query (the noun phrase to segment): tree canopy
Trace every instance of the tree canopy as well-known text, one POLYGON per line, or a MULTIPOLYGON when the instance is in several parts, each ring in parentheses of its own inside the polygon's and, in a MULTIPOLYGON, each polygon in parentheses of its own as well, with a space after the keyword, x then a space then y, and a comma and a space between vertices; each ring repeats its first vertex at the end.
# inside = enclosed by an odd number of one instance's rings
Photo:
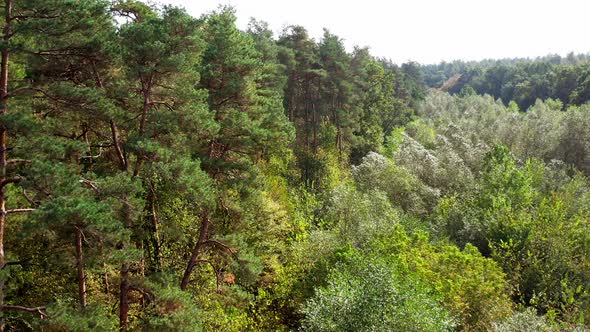
POLYGON ((2 30, 0 69, 0 331, 525 331, 586 331, 590 320, 590 88, 588 55, 549 56, 531 60, 493 60, 422 65, 414 62, 398 64, 372 56, 368 48, 347 49, 342 38, 327 30, 316 41, 303 26, 289 25, 276 37, 266 23, 252 19, 247 29, 238 29, 235 9, 226 6, 196 18, 179 7, 152 5, 133 0, 4 0, 0 7, 2 30))

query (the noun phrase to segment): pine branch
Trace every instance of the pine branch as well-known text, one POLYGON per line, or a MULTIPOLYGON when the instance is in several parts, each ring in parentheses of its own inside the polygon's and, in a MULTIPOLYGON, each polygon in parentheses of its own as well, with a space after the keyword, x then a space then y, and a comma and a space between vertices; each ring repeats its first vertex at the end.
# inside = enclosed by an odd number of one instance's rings
POLYGON ((220 278, 220 274, 218 270, 215 266, 212 261, 205 259, 199 259, 194 262, 196 264, 195 265, 199 263, 205 263, 209 265, 210 265, 214 272, 216 277, 216 289, 219 293, 220 289, 221 282, 220 278))
POLYGON ((12 19, 20 21, 28 19, 52 19, 57 18, 60 16, 54 15, 55 16, 37 15, 16 15, 17 16, 12 16, 12 19))
POLYGON ((21 213, 32 212, 36 210, 35 208, 21 208, 19 209, 14 209, 6 210, 6 214, 17 213, 21 213))
POLYGON ((91 189, 98 195, 100 195, 100 191, 98 187, 94 183, 89 180, 85 179, 80 179, 79 182, 84 185, 91 189))
POLYGON ((167 102, 157 101, 153 101, 149 103, 151 104, 149 105, 163 105, 171 111, 174 111, 174 108, 167 102))
POLYGON ((17 177, 9 178, 7 178, 1 181, 0 184, 0 189, 2 189, 7 185, 13 183, 20 183, 23 179, 22 177, 18 176, 17 177))
POLYGON ((205 245, 210 244, 218 246, 230 253, 234 258, 234 259, 238 260, 238 258, 236 250, 225 244, 217 240, 216 240, 211 239, 204 242, 205 245))
POLYGON ((23 187, 22 193, 24 197, 31 206, 38 206, 38 202, 36 202, 29 196, 24 188, 23 187))
POLYGON ((93 159, 100 158, 102 155, 102 147, 99 146, 99 151, 98 155, 94 155, 93 157, 93 155, 85 156, 80 157, 79 159, 93 159))
POLYGON ((11 160, 7 160, 6 163, 8 165, 20 163, 32 163, 32 160, 24 159, 9 159, 11 160))
POLYGON ((32 260, 30 259, 32 258, 28 258, 23 260, 17 261, 15 261, 7 262, 0 270, 4 269, 8 266, 15 265, 21 265, 21 266, 26 263, 32 260))
POLYGON ((147 298, 149 302, 153 302, 155 298, 154 294, 153 294, 150 292, 137 287, 130 286, 128 289, 130 291, 136 291, 140 293, 145 297, 147 298))
POLYGON ((21 311, 35 314, 39 314, 40 318, 43 319, 50 317, 44 312, 46 310, 46 306, 32 307, 28 307, 16 305, 2 305, 0 308, 3 311, 21 311))

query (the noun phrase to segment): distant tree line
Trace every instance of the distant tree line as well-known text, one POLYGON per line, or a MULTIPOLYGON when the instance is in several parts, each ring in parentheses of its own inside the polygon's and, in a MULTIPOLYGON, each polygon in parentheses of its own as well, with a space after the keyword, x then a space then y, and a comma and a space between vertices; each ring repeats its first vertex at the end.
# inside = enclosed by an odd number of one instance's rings
POLYGON ((446 90, 450 93, 468 93, 472 91, 479 94, 488 94, 501 99, 506 103, 513 101, 524 111, 534 104, 537 99, 558 99, 565 105, 580 105, 590 100, 590 60, 587 54, 576 55, 571 53, 564 57, 554 55, 530 59, 519 59, 485 60, 478 62, 465 62, 461 61, 445 62, 435 65, 426 65, 421 68, 424 82, 428 87, 437 88, 443 85, 445 81, 458 74, 458 81, 446 90))

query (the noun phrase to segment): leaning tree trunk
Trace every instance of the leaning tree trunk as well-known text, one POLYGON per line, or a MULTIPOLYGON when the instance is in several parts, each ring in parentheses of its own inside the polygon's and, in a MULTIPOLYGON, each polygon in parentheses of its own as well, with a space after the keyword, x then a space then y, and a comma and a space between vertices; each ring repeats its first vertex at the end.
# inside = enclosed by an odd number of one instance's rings
POLYGON ((199 238, 194 248, 184 273, 181 283, 181 289, 186 290, 190 281, 190 277, 193 270, 198 261, 198 257, 201 252, 203 247, 208 239, 208 232, 210 221, 206 212, 202 218, 201 222, 199 238))

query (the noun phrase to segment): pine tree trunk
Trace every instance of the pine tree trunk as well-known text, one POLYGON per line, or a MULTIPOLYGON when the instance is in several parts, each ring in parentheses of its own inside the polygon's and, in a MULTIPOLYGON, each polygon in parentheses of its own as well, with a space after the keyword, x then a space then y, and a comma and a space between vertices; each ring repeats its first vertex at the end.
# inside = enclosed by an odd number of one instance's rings
MULTIPOLYGON (((6 264, 4 245, 4 235, 6 219, 6 206, 5 185, 7 180, 6 176, 7 146, 7 128, 2 124, 0 124, 0 269, 4 268, 6 264)), ((8 111, 7 105, 8 93, 8 70, 10 51, 8 48, 4 48, 1 53, 0 86, 0 115, 5 115, 8 111)), ((3 41, 7 44, 11 36, 12 32, 11 24, 12 0, 5 0, 5 24, 3 30, 3 41)), ((5 273, 0 278, 0 308, 4 306, 4 299, 5 273)), ((0 331, 4 331, 4 319, 0 315, 0 331)))
POLYGON ((110 122, 111 132, 113 143, 116 153, 118 159, 120 164, 120 169, 123 171, 127 171, 128 166, 126 157, 125 156, 121 147, 118 131, 117 127, 114 121, 111 118, 110 122))
MULTIPOLYGON (((128 322, 129 302, 128 295, 130 287, 129 276, 130 264, 126 262, 127 263, 122 264, 120 272, 120 289, 119 312, 119 327, 120 331, 128 331, 128 322)), ((142 137, 145 133, 149 108, 151 104, 151 91, 153 80, 153 76, 142 80, 143 105, 139 125, 139 136, 142 137)), ((133 174, 134 178, 138 176, 142 167, 144 159, 143 153, 140 151, 137 155, 137 160, 133 174)), ((128 213, 126 213, 126 228, 131 229, 132 227, 132 223, 129 217, 128 213)), ((118 137, 115 137, 116 131, 116 127, 112 133, 114 141, 118 141, 118 137)), ((140 264, 140 270, 143 275, 143 260, 140 264)))
POLYGON ((157 272, 161 271, 162 265, 161 242, 159 231, 159 218, 157 213, 156 200, 156 190, 154 184, 150 181, 149 185, 148 202, 149 214, 150 214, 149 218, 151 222, 151 246, 153 250, 153 258, 149 260, 154 264, 153 270, 157 272))
POLYGON ((101 242, 98 243, 100 255, 101 258, 103 271, 102 276, 102 280, 104 288, 104 293, 109 296, 110 296, 111 293, 110 288, 108 265, 107 266, 106 260, 104 256, 103 247, 101 242))
POLYGON ((181 289, 186 290, 190 281, 190 276, 197 262, 197 259, 200 253, 203 246, 207 240, 208 236, 208 232, 210 221, 206 212, 201 221, 200 232, 198 241, 195 246, 191 255, 181 282, 181 289))
POLYGON ((129 302, 128 298, 129 288, 129 263, 124 263, 121 268, 120 275, 120 288, 119 311, 119 331, 128 331, 128 322, 129 302))
POLYGON ((86 279, 84 269, 83 244, 82 239, 83 241, 83 235, 82 230, 78 227, 76 227, 76 257, 78 276, 79 301, 82 309, 86 308, 87 303, 86 298, 86 279))
MULTIPOLYGON (((120 272, 120 277, 119 310, 119 331, 128 331, 128 320, 129 304, 128 295, 130 287, 129 280, 129 275, 130 265, 128 262, 124 262, 121 267, 120 272)), ((123 211, 125 223, 125 227, 128 229, 132 229, 133 224, 130 215, 129 206, 125 205, 123 211)))
MULTIPOLYGON (((145 133, 149 109, 151 104, 151 91, 152 87, 153 77, 151 77, 146 81, 142 80, 143 99, 143 103, 139 126, 139 130, 138 134, 142 139, 145 133)), ((134 177, 138 176, 142 167, 144 160, 144 155, 140 150, 137 155, 137 159, 136 164, 133 175, 134 177)))
POLYGON ((313 129, 314 151, 314 155, 317 155, 319 146, 318 137, 318 129, 320 125, 320 121, 321 117, 319 116, 318 115, 318 111, 316 107, 316 103, 320 103, 321 93, 321 79, 322 78, 318 77, 317 84, 317 91, 315 97, 312 101, 313 117, 314 126, 313 129))
POLYGON ((310 151, 310 115, 309 117, 310 110, 309 103, 310 99, 309 92, 310 90, 309 85, 310 87, 309 79, 306 77, 305 85, 304 100, 305 123, 304 127, 305 133, 305 143, 306 151, 310 151))
POLYGON ((317 131, 318 127, 317 118, 317 111, 315 105, 315 104, 312 100, 312 112, 313 132, 313 152, 314 156, 317 155, 318 151, 318 133, 317 131))

